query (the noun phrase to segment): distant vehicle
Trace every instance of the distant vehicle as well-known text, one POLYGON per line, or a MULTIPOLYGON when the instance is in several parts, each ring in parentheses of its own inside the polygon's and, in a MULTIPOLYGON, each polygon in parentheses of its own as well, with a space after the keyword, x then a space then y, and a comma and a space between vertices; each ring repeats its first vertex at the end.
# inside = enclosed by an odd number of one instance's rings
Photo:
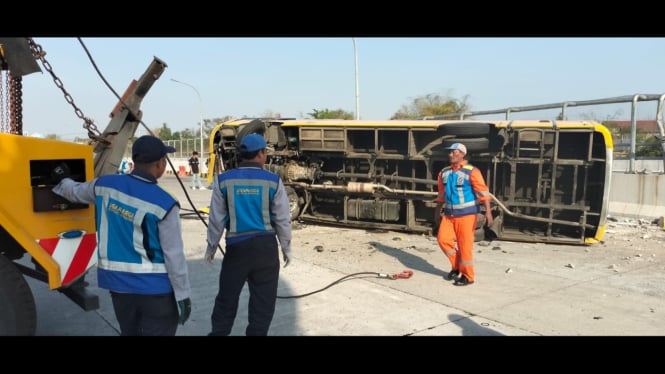
POLYGON ((495 218, 491 228, 484 228, 484 216, 480 213, 475 240, 493 239, 551 243, 590 244, 602 239, 606 227, 613 148, 611 133, 601 123, 582 121, 560 121, 396 120, 384 121, 356 120, 258 119, 246 118, 220 123, 210 132, 210 146, 212 172, 207 174, 210 182, 217 174, 238 166, 238 145, 244 135, 251 133, 264 134, 269 148, 269 157, 265 168, 280 175, 285 184, 291 204, 291 215, 294 219, 355 227, 431 233, 434 214, 438 172, 448 164, 448 152, 445 148, 458 141, 466 145, 470 162, 481 170, 493 196, 492 213, 495 218))

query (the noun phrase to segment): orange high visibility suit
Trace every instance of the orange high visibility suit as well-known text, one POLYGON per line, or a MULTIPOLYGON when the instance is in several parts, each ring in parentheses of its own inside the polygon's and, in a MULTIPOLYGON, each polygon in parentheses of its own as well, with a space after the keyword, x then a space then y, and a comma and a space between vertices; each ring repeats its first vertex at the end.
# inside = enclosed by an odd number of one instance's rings
POLYGON ((442 169, 438 176, 438 190, 436 214, 441 216, 437 237, 438 244, 450 262, 453 271, 457 270, 471 282, 475 281, 475 275, 473 261, 474 233, 477 222, 477 215, 480 211, 480 202, 485 205, 485 214, 491 217, 490 206, 491 195, 482 175, 479 169, 467 164, 466 159, 442 169))

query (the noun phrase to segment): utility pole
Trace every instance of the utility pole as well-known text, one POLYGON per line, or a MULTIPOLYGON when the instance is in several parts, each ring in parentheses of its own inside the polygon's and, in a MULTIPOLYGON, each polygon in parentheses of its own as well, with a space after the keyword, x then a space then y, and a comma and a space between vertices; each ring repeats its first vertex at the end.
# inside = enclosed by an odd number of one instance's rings
POLYGON ((185 85, 191 87, 196 93, 198 97, 200 106, 200 151, 201 157, 204 157, 203 138, 204 138, 203 133, 203 128, 204 124, 203 119, 203 107, 202 100, 201 96, 199 92, 193 85, 171 78, 171 81, 185 85))
POLYGON ((358 120, 360 119, 359 98, 359 90, 358 69, 357 47, 356 40, 356 38, 352 38, 353 40, 354 47, 355 73, 355 90, 356 108, 356 112, 355 119, 358 120))

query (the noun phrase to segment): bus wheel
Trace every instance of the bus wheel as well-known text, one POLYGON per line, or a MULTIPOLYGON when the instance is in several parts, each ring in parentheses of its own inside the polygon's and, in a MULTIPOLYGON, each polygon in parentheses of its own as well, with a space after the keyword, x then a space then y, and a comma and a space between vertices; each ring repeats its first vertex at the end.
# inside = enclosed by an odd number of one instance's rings
POLYGON ((247 124, 242 127, 238 132, 236 136, 236 146, 239 148, 241 142, 243 137, 248 134, 255 133, 262 135, 264 135, 266 129, 265 125, 262 121, 258 120, 253 120, 247 124))
POLYGON ((477 138, 488 137, 490 132, 490 124, 481 122, 461 122, 459 123, 448 123, 440 126, 439 131, 444 135, 453 135, 459 137, 468 137, 477 138))
POLYGON ((301 209, 302 207, 300 198, 294 188, 286 185, 286 191, 289 202, 291 221, 296 220, 300 214, 301 209))
POLYGON ((37 322, 35 301, 30 288, 23 275, 15 265, 4 255, 0 254, 0 336, 31 336, 35 335, 37 322))
POLYGON ((482 227, 477 229, 474 231, 474 242, 479 242, 485 240, 485 229, 486 228, 482 227))
POLYGON ((483 153, 489 150, 489 138, 453 138, 451 139, 443 139, 442 144, 443 148, 447 148, 456 143, 463 143, 466 147, 468 153, 483 153))

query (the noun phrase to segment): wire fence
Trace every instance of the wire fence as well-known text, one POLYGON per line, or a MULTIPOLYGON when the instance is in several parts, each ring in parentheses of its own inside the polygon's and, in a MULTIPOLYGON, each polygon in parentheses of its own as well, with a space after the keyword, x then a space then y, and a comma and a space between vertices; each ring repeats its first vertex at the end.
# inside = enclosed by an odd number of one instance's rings
MULTIPOLYGON (((190 139, 164 140, 164 143, 169 146, 176 148, 176 152, 169 155, 169 157, 178 159, 182 158, 189 159, 194 151, 198 151, 200 159, 204 161, 209 158, 209 150, 208 152, 209 139, 204 138, 203 147, 204 145, 204 150, 200 151, 200 138, 192 138, 190 139)), ((128 144, 124 154, 124 158, 130 160, 131 158, 131 152, 132 144, 131 140, 128 144)))

